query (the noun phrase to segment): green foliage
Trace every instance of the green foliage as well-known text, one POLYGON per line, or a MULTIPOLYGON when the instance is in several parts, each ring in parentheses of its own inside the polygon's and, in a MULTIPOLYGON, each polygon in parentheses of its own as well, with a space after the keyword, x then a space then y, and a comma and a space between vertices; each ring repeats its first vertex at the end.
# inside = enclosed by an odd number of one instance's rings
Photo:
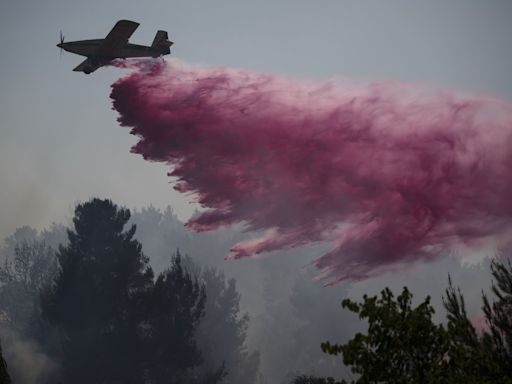
MULTIPOLYGON (((361 384, 372 383, 465 383, 497 383, 508 384, 512 383, 512 269, 510 262, 506 265, 495 260, 491 266, 492 274, 495 280, 492 289, 496 299, 493 303, 483 294, 483 308, 488 328, 478 334, 467 315, 464 298, 460 290, 454 288, 450 279, 443 302, 447 313, 447 326, 437 325, 431 320, 434 310, 428 297, 416 307, 412 307, 412 295, 405 286, 402 292, 396 299, 388 288, 383 290, 379 296, 369 297, 365 295, 361 304, 348 299, 343 300, 341 305, 368 322, 368 330, 366 334, 358 333, 345 344, 340 345, 327 342, 321 345, 323 351, 332 355, 342 354, 344 363, 359 377, 353 383, 361 384)), ((308 381, 296 381, 295 383, 308 383, 308 381)))
POLYGON ((356 382, 361 384, 377 382, 396 383, 424 383, 439 376, 439 367, 442 363, 447 347, 447 335, 442 326, 433 324, 432 317, 434 310, 430 304, 430 297, 413 309, 412 305, 412 295, 405 287, 399 296, 395 299, 392 292, 387 288, 381 292, 380 297, 363 296, 363 303, 354 302, 349 299, 343 300, 342 306, 359 315, 359 319, 366 319, 368 323, 368 334, 357 333, 354 338, 344 345, 333 345, 327 342, 322 344, 322 350, 327 353, 335 355, 342 353, 344 363, 352 367, 352 372, 361 376, 356 382))
POLYGON ((483 380, 483 376, 487 376, 486 372, 488 364, 486 363, 487 357, 483 353, 478 335, 473 325, 469 319, 466 311, 464 298, 459 289, 455 289, 452 284, 451 278, 449 276, 449 286, 446 291, 443 301, 444 306, 447 311, 447 330, 449 337, 449 347, 447 353, 448 357, 445 362, 448 366, 451 377, 459 382, 489 382, 483 380))
POLYGON ((510 262, 506 264, 494 260, 491 265, 491 271, 495 281, 491 287, 496 299, 492 304, 484 293, 483 296, 483 309, 487 326, 482 328, 480 337, 468 318, 462 293, 454 288, 450 278, 444 301, 444 305, 447 311, 448 331, 450 337, 449 364, 451 375, 459 381, 467 383, 512 383, 512 375, 512 268, 510 262))
POLYGON ((483 345, 486 353, 492 353, 494 359, 497 367, 497 374, 512 376, 512 276, 512 266, 509 259, 507 265, 497 262, 493 262, 491 266, 492 274, 495 280, 492 287, 492 290, 497 299, 492 304, 487 297, 483 295, 485 317, 489 326, 489 332, 484 333, 483 345))

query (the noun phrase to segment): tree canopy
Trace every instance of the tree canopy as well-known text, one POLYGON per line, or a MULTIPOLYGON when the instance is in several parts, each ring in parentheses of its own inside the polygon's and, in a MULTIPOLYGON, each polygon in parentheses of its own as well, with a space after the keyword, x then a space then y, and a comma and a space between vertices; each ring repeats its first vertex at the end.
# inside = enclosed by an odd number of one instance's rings
MULTIPOLYGON (((342 301, 342 306, 368 322, 368 329, 366 333, 358 333, 345 344, 322 343, 321 347, 324 352, 333 355, 341 354, 345 363, 357 377, 352 383, 360 384, 375 383, 401 384, 406 383, 512 383, 512 264, 495 260, 491 265, 491 270, 494 280, 492 290, 496 299, 491 302, 487 296, 483 294, 483 309, 487 326, 478 332, 468 317, 463 296, 460 290, 453 287, 451 278, 443 300, 447 315, 446 325, 433 323, 434 310, 428 297, 416 307, 412 307, 412 295, 406 287, 396 298, 388 288, 384 289, 379 296, 370 297, 365 295, 361 303, 346 299, 342 301)), ((307 378, 312 382, 334 383, 333 378, 307 378)), ((303 377, 296 377, 295 383, 309 382, 303 377)))
POLYGON ((425 383, 439 378, 439 367, 442 363, 446 352, 447 335, 442 325, 435 325, 432 320, 434 310, 430 304, 430 297, 413 309, 412 305, 412 294, 405 287, 399 296, 395 298, 392 292, 386 288, 381 293, 380 297, 363 296, 363 303, 358 303, 348 299, 343 300, 342 306, 359 315, 360 319, 368 319, 368 334, 357 333, 347 344, 341 345, 322 344, 322 349, 329 354, 335 354, 342 353, 344 363, 352 368, 353 373, 360 375, 357 383, 362 384, 378 382, 395 383, 425 383))
POLYGON ((137 337, 138 326, 142 319, 141 301, 149 294, 153 284, 153 273, 139 243, 133 239, 135 225, 124 231, 131 213, 126 209, 120 208, 108 200, 93 199, 76 207, 73 221, 74 229, 68 231, 68 245, 60 247, 57 255, 61 268, 52 288, 43 299, 43 312, 52 325, 58 328, 62 335, 62 344, 63 352, 61 357, 65 379, 76 383, 97 382, 141 382, 142 378, 141 368, 140 341, 137 337))
POLYGON ((195 333, 200 321, 203 317, 206 297, 205 288, 184 269, 181 263, 181 257, 179 253, 172 260, 171 266, 159 275, 154 285, 149 302, 146 318, 141 327, 144 334, 146 360, 146 369, 148 378, 155 383, 182 383, 186 378, 189 370, 196 368, 202 363, 202 357, 195 339, 195 333))
MULTIPOLYGON (((51 287, 44 292, 41 298, 43 315, 59 334, 62 349, 57 359, 62 365, 61 378, 63 382, 90 383, 214 384, 219 382, 227 374, 224 361, 207 369, 200 369, 204 361, 203 355, 198 346, 198 327, 205 316, 206 292, 203 280, 191 274, 183 265, 179 251, 171 260, 170 265, 155 278, 148 259, 142 251, 141 245, 134 237, 136 225, 129 226, 130 212, 107 200, 93 199, 76 207, 73 222, 74 228, 68 231, 68 242, 60 247, 57 256, 60 267, 51 287)), ((230 320, 219 318, 220 322, 230 320)), ((212 294, 222 294, 212 290, 212 294)))

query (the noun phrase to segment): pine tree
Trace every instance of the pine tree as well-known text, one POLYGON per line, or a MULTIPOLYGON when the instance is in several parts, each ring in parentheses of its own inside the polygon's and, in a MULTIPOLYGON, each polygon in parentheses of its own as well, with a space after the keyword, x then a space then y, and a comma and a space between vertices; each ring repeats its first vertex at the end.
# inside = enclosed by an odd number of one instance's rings
POLYGON ((152 383, 185 383, 200 382, 200 375, 195 371, 202 362, 202 357, 195 340, 195 333, 200 321, 204 315, 206 296, 204 287, 183 268, 179 251, 172 261, 170 267, 158 276, 151 296, 147 319, 143 325, 145 336, 145 349, 147 358, 146 373, 152 383))
POLYGON ((510 261, 506 264, 495 259, 491 264, 491 271, 495 280, 492 286, 492 291, 495 297, 492 303, 487 296, 483 295, 483 309, 487 325, 479 336, 468 318, 465 308, 464 298, 460 290, 455 291, 450 278, 444 301, 444 305, 448 313, 448 328, 450 336, 450 365, 452 373, 466 383, 500 383, 507 384, 512 383, 512 268, 510 261))
POLYGON ((59 329, 63 339, 63 353, 61 359, 66 382, 83 383, 141 383, 143 374, 143 358, 138 334, 145 310, 144 306, 153 284, 153 274, 138 242, 134 240, 135 226, 124 230, 130 216, 129 210, 118 207, 109 200, 93 199, 76 207, 73 221, 74 229, 68 231, 68 244, 60 248, 57 255, 61 268, 53 287, 43 298, 43 313, 52 324, 59 329))
POLYGON ((214 370, 224 363, 227 373, 223 383, 230 384, 246 383, 250 384, 256 382, 259 369, 259 354, 255 352, 248 352, 246 340, 249 323, 249 317, 247 313, 240 313, 240 295, 236 289, 236 283, 234 279, 227 280, 223 273, 212 267, 203 270, 200 276, 205 285, 207 295, 206 306, 206 313, 198 328, 198 340, 203 352, 205 359, 206 368, 214 370))
POLYGON ((491 271, 495 281, 492 286, 492 291, 497 298, 491 303, 487 297, 483 295, 484 306, 483 308, 485 316, 489 329, 482 336, 482 343, 485 355, 493 357, 492 372, 495 382, 512 383, 512 276, 512 265, 509 259, 507 264, 498 261, 494 261, 491 265, 491 271))

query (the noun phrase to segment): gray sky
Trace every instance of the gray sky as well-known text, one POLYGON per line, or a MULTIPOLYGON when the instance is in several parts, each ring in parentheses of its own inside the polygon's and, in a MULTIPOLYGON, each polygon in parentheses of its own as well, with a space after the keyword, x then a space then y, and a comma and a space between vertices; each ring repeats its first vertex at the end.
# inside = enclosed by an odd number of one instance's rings
POLYGON ((195 207, 172 190, 165 165, 149 163, 128 151, 135 140, 126 129, 118 126, 109 98, 110 86, 124 71, 111 68, 101 69, 89 76, 71 71, 83 59, 65 52, 60 59, 57 44, 60 28, 68 41, 104 37, 117 20, 125 18, 142 23, 130 41, 149 45, 157 29, 166 29, 174 42, 173 56, 192 63, 229 66, 320 80, 340 76, 364 80, 403 80, 512 99, 512 77, 509 72, 512 65, 512 5, 511 0, 499 1, 456 0, 346 1, 297 0, 137 1, 2 0, 0 4, 0 42, 2 49, 0 80, 0 239, 12 233, 15 228, 25 224, 42 227, 70 216, 75 203, 93 196, 112 198, 115 202, 131 207, 172 205, 181 218, 189 216, 195 207))

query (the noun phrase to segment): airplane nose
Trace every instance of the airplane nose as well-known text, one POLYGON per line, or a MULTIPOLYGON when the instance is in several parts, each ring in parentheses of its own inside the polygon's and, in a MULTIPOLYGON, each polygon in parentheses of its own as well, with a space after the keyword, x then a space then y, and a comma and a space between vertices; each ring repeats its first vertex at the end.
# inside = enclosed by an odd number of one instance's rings
POLYGON ((60 43, 56 45, 57 47, 62 48, 62 43, 60 43))

